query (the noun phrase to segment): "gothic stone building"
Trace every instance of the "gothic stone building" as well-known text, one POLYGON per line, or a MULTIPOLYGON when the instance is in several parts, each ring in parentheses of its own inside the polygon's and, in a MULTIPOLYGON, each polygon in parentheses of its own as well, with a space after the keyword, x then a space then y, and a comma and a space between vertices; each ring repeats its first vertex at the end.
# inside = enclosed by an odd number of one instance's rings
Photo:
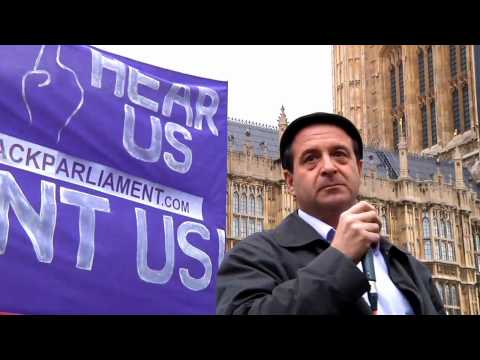
MULTIPOLYGON (((471 46, 366 46, 332 46, 334 111, 351 119, 360 130, 365 141, 364 166, 360 196, 376 207, 383 222, 382 233, 392 242, 408 251, 426 264, 432 272, 434 281, 449 314, 480 314, 479 292, 480 266, 480 195, 479 136, 475 78, 475 54, 479 50, 471 46)), ((228 147, 227 251, 247 235, 260 230, 275 227, 287 214, 296 209, 295 199, 288 193, 282 174, 278 151, 279 138, 288 123, 283 106, 276 128, 233 119, 228 120, 228 147)))
MULTIPOLYGON (((480 181, 479 140, 477 88, 479 73, 479 46, 455 45, 356 45, 354 46, 332 46, 334 111, 352 119, 360 129, 367 146, 385 153, 398 153, 400 161, 398 178, 392 171, 388 178, 411 189, 409 199, 397 195, 393 198, 394 206, 405 205, 405 215, 401 239, 395 239, 399 245, 403 245, 431 268, 437 286, 450 313, 457 313, 458 305, 462 314, 478 314, 478 279, 480 267, 480 227, 478 189, 480 181)), ((372 193, 384 200, 385 196, 378 192, 372 193)), ((387 162, 392 163, 387 155, 387 162)))
MULTIPOLYGON (((334 111, 352 120, 360 130, 365 141, 364 166, 360 196, 375 205, 383 222, 382 233, 392 242, 408 251, 426 264, 432 272, 434 281, 449 314, 480 314, 479 292, 480 278, 480 190, 479 134, 475 77, 480 74, 475 65, 479 49, 473 46, 454 45, 414 46, 399 45, 395 46, 332 46, 334 111)), ((288 193, 282 174, 278 151, 279 139, 288 122, 282 106, 277 128, 231 119, 228 123, 228 148, 227 250, 251 233, 276 226, 287 214, 296 209, 295 199, 288 193)))

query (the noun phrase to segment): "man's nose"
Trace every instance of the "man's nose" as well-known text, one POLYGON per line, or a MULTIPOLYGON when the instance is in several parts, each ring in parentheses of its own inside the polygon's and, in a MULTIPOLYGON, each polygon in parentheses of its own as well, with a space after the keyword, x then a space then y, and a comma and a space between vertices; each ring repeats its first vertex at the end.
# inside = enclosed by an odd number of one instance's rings
POLYGON ((328 175, 336 173, 337 169, 335 164, 333 160, 330 156, 326 155, 322 157, 321 170, 322 175, 328 175))

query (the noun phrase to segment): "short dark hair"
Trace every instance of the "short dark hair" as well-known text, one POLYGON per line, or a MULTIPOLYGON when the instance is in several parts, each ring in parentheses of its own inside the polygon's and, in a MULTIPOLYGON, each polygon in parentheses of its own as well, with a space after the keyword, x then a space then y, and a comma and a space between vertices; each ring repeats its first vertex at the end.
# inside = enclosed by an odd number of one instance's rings
POLYGON ((349 135, 352 140, 354 153, 357 159, 360 160, 363 158, 363 142, 360 134, 358 130, 352 122, 346 118, 340 115, 320 112, 317 112, 297 118, 288 126, 282 135, 280 142, 280 156, 282 167, 283 168, 293 172, 293 159, 292 144, 295 137, 299 131, 308 126, 315 124, 330 124, 338 127, 344 130, 349 135))

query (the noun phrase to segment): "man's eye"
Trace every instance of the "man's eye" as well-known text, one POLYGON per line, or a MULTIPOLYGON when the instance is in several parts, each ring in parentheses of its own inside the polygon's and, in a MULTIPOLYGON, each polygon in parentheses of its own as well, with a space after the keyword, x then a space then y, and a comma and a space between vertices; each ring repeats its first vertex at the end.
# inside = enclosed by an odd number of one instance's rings
POLYGON ((343 151, 338 151, 334 153, 334 156, 337 157, 345 157, 348 155, 343 151))

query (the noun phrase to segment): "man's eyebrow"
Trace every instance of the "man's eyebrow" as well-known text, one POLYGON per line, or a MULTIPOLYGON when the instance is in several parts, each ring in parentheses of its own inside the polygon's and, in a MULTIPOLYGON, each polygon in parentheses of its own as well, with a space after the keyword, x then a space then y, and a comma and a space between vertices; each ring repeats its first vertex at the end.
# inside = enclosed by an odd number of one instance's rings
POLYGON ((344 144, 336 144, 331 148, 334 150, 342 149, 350 151, 351 149, 353 152, 353 148, 352 150, 348 145, 344 144))
POLYGON ((314 147, 309 147, 301 151, 300 156, 302 157, 307 154, 320 152, 314 147))

